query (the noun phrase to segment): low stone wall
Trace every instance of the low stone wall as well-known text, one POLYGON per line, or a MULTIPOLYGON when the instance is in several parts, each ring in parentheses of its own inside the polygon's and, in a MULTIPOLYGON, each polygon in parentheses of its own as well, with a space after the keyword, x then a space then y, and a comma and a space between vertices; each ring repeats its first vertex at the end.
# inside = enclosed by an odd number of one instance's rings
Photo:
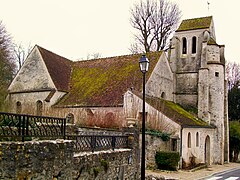
POLYGON ((93 153, 84 153, 74 154, 74 145, 73 141, 65 140, 59 140, 55 141, 40 141, 18 142, 0 142, 0 179, 39 179, 49 179, 47 180, 56 179, 60 180, 83 179, 100 179, 104 180, 109 179, 138 179, 139 175, 139 166, 134 154, 134 149, 124 149, 95 152, 93 153))
POLYGON ((132 150, 128 149, 118 149, 120 150, 111 151, 113 150, 105 151, 101 151, 93 153, 81 153, 77 155, 75 155, 74 160, 74 168, 73 179, 99 179, 104 180, 117 179, 121 180, 122 179, 126 179, 131 180, 138 179, 138 170, 136 166, 136 162, 133 158, 132 150))
POLYGON ((73 142, 69 141, 60 141, 46 141, 12 142, 0 142, 0 179, 21 179, 19 180, 28 179, 48 179, 50 180, 54 178, 61 179, 72 179, 73 157, 73 142))

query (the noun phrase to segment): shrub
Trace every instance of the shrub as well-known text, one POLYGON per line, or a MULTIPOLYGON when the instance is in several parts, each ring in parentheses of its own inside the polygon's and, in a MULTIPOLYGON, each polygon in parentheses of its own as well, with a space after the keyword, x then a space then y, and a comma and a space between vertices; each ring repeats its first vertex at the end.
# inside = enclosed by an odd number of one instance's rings
POLYGON ((161 132, 157 130, 147 129, 146 128, 146 133, 150 135, 157 136, 155 137, 159 137, 163 140, 161 141, 169 141, 170 137, 170 134, 169 134, 165 132, 161 132))
POLYGON ((101 162, 101 166, 103 166, 105 172, 107 172, 107 171, 109 167, 109 162, 107 160, 101 159, 100 164, 101 162))
POLYGON ((155 161, 157 165, 158 170, 159 169, 170 170, 175 170, 177 169, 178 163, 180 159, 180 157, 179 152, 175 152, 171 151, 167 152, 162 151, 158 151, 158 153, 157 151, 155 157, 155 161))

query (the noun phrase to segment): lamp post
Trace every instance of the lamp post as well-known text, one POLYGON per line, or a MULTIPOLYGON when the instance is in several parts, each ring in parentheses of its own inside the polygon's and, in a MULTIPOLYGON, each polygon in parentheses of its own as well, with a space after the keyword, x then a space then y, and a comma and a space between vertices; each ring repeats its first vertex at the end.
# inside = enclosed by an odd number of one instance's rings
POLYGON ((147 70, 148 72, 149 65, 149 61, 144 54, 140 59, 139 61, 140 69, 143 74, 143 104, 142 109, 143 107, 142 112, 142 150, 141 167, 141 180, 145 180, 145 77, 147 70))

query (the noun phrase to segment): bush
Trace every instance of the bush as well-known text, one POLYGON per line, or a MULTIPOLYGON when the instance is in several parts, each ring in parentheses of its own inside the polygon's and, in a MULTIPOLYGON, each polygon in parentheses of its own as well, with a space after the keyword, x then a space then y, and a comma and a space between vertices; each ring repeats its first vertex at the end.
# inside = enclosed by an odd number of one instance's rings
POLYGON ((158 170, 159 169, 170 170, 177 170, 178 163, 180 159, 180 157, 179 152, 175 152, 171 151, 169 152, 160 151, 156 152, 155 158, 155 161, 157 165, 158 170))
POLYGON ((159 137, 163 140, 161 141, 169 141, 170 137, 170 134, 169 134, 165 132, 161 132, 157 130, 147 129, 146 128, 146 133, 150 135, 157 136, 155 137, 159 137))

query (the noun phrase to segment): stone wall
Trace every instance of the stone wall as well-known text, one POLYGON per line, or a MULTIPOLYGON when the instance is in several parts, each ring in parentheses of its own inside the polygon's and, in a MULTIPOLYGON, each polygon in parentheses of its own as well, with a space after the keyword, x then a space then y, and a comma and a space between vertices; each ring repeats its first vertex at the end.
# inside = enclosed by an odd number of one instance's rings
POLYGON ((0 179, 48 179, 68 180, 75 179, 115 179, 138 179, 139 173, 139 165, 135 154, 135 149, 121 149, 113 151, 113 150, 86 153, 82 152, 78 154, 74 153, 74 145, 73 141, 63 140, 59 140, 55 141, 42 141, 20 142, 0 142, 0 179))
POLYGON ((73 142, 69 141, 33 141, 29 142, 0 142, 0 179, 48 179, 52 179, 55 177, 58 179, 71 179, 72 175, 73 159, 73 142))
POLYGON ((136 163, 133 159, 133 155, 132 150, 128 149, 118 149, 120 150, 111 151, 113 150, 94 152, 96 153, 87 153, 83 154, 81 153, 79 154, 74 156, 74 163, 73 161, 74 167, 72 177, 74 179, 99 179, 103 180, 112 179, 127 179, 131 180, 133 179, 137 179, 138 175, 138 171, 136 168, 135 163, 136 163))
POLYGON ((161 141, 163 140, 159 137, 154 136, 150 135, 146 135, 146 153, 146 166, 150 168, 156 166, 155 159, 155 155, 157 151, 167 151, 171 150, 170 147, 170 141, 161 141))

